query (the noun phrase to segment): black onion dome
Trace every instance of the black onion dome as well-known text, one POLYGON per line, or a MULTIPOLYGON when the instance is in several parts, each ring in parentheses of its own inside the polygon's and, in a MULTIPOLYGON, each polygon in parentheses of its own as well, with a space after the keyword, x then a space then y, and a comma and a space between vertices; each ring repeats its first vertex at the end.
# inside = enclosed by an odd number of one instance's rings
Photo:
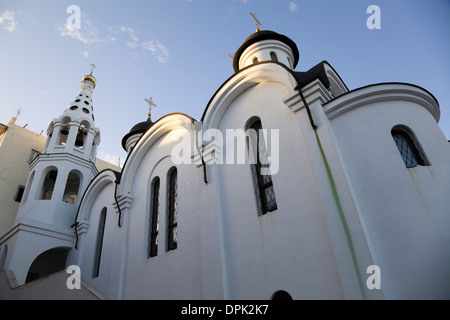
POLYGON ((237 51, 234 56, 233 63, 233 67, 236 73, 239 71, 239 61, 242 54, 248 47, 257 42, 265 40, 276 40, 280 41, 284 43, 290 47, 294 55, 294 59, 293 68, 295 68, 299 60, 299 51, 297 46, 291 39, 284 35, 268 30, 258 31, 254 33, 248 37, 237 51))
POLYGON ((130 138, 132 136, 136 134, 143 133, 149 128, 153 125, 154 122, 151 119, 151 117, 147 117, 149 118, 145 121, 138 123, 132 127, 130 131, 123 137, 122 142, 122 146, 126 152, 126 143, 129 137, 130 138))

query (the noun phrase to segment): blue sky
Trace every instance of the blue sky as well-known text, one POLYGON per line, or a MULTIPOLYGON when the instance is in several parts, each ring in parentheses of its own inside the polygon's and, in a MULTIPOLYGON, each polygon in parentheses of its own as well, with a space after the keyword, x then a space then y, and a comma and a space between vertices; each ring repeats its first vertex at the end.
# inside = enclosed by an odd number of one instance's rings
POLYGON ((450 0, 406 0, 384 1, 346 0, 136 0, 126 1, 96 0, 84 1, 44 0, 40 1, 0 0, 0 123, 6 123, 21 107, 21 114, 16 123, 36 132, 46 131, 51 119, 60 115, 78 93, 82 76, 90 72, 90 64, 94 63, 97 67, 93 72, 98 82, 93 97, 96 126, 100 128, 102 137, 98 157, 117 163, 125 161, 126 155, 121 146, 121 140, 134 124, 147 119, 148 105, 144 99, 152 97, 157 106, 152 113, 153 121, 171 112, 183 112, 199 120, 211 97, 223 82, 233 74, 232 59, 227 55, 234 53, 248 36, 255 31, 255 23, 249 12, 255 12, 262 25, 261 30, 271 30, 288 36, 299 46, 300 58, 296 71, 306 71, 323 60, 327 60, 339 74, 350 90, 366 85, 383 82, 403 82, 415 84, 429 90, 437 99, 441 108, 440 128, 450 140, 450 0), (365 24, 370 15, 366 11, 370 5, 379 5, 381 12, 381 29, 369 30, 365 24), (64 26, 70 15, 66 9, 71 5, 78 5, 81 14, 80 29, 69 30, 64 26))

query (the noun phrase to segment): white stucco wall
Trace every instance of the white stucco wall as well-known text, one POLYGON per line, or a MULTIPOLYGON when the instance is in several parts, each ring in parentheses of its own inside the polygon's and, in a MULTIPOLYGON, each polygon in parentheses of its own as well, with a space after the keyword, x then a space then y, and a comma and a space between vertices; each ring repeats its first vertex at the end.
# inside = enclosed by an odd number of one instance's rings
MULTIPOLYGON (((448 215, 450 182, 449 167, 450 147, 432 114, 422 105, 416 102, 400 100, 393 97, 387 101, 370 101, 335 117, 331 121, 337 144, 359 205, 359 213, 367 235, 375 262, 381 268, 383 289, 387 299, 398 299, 449 298, 450 261, 449 246, 450 215, 448 215), (397 124, 403 124, 413 130, 432 165, 406 168, 391 134, 391 129, 397 124)), ((376 87, 361 91, 367 96, 372 91, 381 89, 376 87)), ((328 109, 339 103, 338 98, 328 109)), ((391 86, 391 90, 399 89, 399 86, 391 86)))
POLYGON ((264 129, 279 130, 280 160, 279 171, 272 176, 278 209, 258 218, 254 189, 249 165, 218 165, 218 174, 220 178, 220 190, 227 257, 228 286, 230 298, 243 299, 269 299, 274 292, 281 289, 289 292, 294 299, 315 298, 342 298, 343 295, 324 223, 320 205, 304 143, 294 115, 282 102, 282 98, 288 93, 287 88, 276 82, 266 82, 247 89, 233 102, 220 122, 220 130, 244 128, 247 121, 254 116, 259 116, 264 129), (287 274, 291 277, 281 276, 287 274))

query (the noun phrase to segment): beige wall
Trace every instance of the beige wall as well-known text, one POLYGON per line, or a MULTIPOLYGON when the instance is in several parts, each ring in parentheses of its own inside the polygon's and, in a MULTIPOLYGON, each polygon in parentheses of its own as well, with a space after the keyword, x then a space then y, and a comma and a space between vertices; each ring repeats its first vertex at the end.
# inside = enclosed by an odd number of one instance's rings
POLYGON ((99 158, 96 158, 95 163, 96 169, 97 167, 98 172, 100 172, 106 169, 111 169, 118 172, 121 172, 121 168, 117 166, 103 160, 99 158))
POLYGON ((16 119, 12 118, 6 125, 0 125, 0 233, 4 232, 14 221, 20 204, 14 200, 15 195, 19 185, 25 186, 26 184, 29 172, 29 160, 33 149, 42 153, 46 141, 46 137, 19 126, 14 123, 16 119))

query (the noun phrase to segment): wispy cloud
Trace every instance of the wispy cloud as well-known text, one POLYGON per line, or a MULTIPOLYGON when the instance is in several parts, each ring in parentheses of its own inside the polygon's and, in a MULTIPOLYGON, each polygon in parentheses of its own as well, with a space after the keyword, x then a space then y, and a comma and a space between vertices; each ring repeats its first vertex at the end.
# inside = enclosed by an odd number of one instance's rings
POLYGON ((132 40, 132 41, 137 42, 139 40, 135 33, 134 29, 133 29, 130 27, 124 26, 120 26, 120 31, 125 32, 127 32, 132 40))
MULTIPOLYGON (((124 33, 128 35, 123 41, 127 47, 133 50, 137 49, 139 46, 144 52, 146 51, 156 56, 158 61, 161 63, 167 62, 169 58, 169 54, 168 50, 164 44, 157 40, 150 40, 140 41, 135 31, 132 27, 121 25, 123 26, 105 26, 102 30, 104 35, 101 35, 100 31, 84 16, 81 22, 81 29, 74 28, 66 24, 62 26, 58 26, 57 29, 62 37, 69 37, 86 45, 86 47, 93 44, 98 45, 110 42, 114 42, 121 38, 120 34, 124 33)), ((90 54, 85 50, 81 53, 83 57, 87 58, 90 54)), ((137 53, 133 51, 133 58, 139 57, 137 53)))
POLYGON ((138 43, 136 42, 130 41, 126 41, 126 45, 131 49, 134 49, 138 47, 138 43))
POLYGON ((6 30, 12 32, 16 29, 17 23, 17 22, 15 19, 15 12, 10 11, 6 11, 0 14, 0 23, 1 25, 5 24, 2 28, 6 30))
POLYGON ((298 10, 298 6, 295 2, 291 1, 289 4, 290 12, 294 12, 298 10))
POLYGON ((222 18, 223 20, 227 20, 232 17, 237 15, 237 9, 233 7, 226 7, 224 13, 223 12, 222 18))
POLYGON ((166 63, 169 57, 169 53, 166 47, 157 40, 148 40, 150 41, 145 41, 141 44, 144 50, 149 51, 153 54, 157 54, 157 58, 160 63, 166 63))
POLYGON ((130 40, 129 40, 125 42, 127 46, 131 49, 134 49, 138 47, 138 43, 139 39, 136 35, 136 34, 133 28, 126 26, 120 26, 119 28, 121 32, 125 32, 129 34, 130 40))
POLYGON ((61 37, 69 37, 87 45, 92 44, 99 44, 104 43, 110 41, 115 41, 115 38, 111 37, 107 38, 101 38, 100 33, 96 27, 85 17, 82 20, 81 27, 80 29, 74 28, 66 24, 63 26, 58 26, 57 28, 60 33, 61 37))

